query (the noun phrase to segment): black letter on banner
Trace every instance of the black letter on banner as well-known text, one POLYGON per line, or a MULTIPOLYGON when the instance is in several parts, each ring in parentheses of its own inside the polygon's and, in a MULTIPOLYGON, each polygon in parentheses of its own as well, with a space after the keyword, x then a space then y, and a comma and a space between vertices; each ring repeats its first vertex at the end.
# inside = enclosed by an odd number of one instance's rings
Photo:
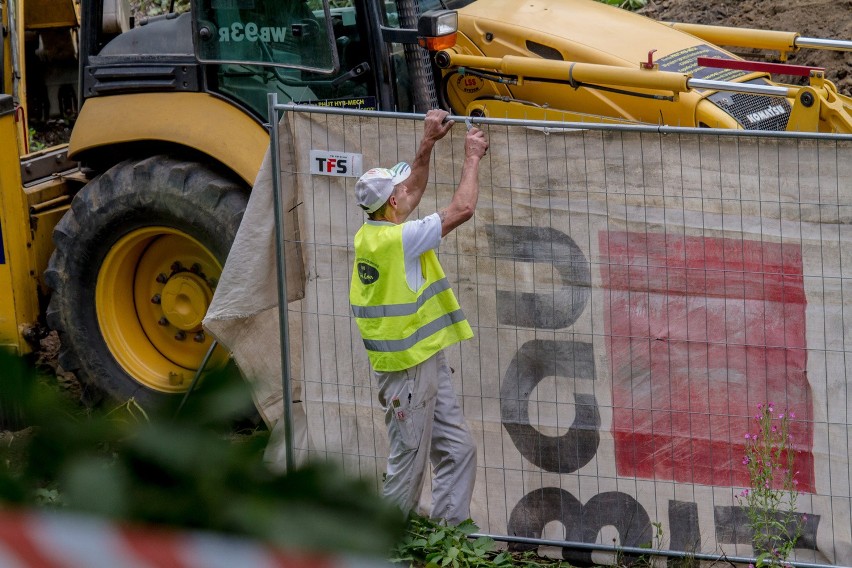
MULTIPOLYGON (((741 506, 715 506, 714 511, 714 517, 717 542, 721 544, 753 544, 753 533, 746 508, 741 506)), ((807 514, 807 520, 803 520, 805 513, 794 513, 795 520, 802 528, 801 534, 795 545, 797 549, 817 550, 816 536, 821 515, 807 514)), ((788 525, 787 529, 788 535, 794 534, 794 527, 788 525)), ((777 520, 783 520, 780 512, 777 520)))
MULTIPOLYGON (((541 538, 544 527, 551 521, 560 522, 565 528, 565 540, 572 542, 595 543, 601 528, 612 525, 618 532, 621 546, 644 547, 652 544, 652 533, 649 516, 642 506, 632 497, 620 492, 605 492, 594 496, 584 506, 569 492, 559 488, 547 487, 529 493, 517 503, 510 516, 508 527, 508 535, 530 538, 541 538)), ((592 564, 591 551, 563 549, 563 559, 579 564, 592 564)), ((533 550, 534 545, 515 544, 509 547, 514 550, 533 550)), ((626 555, 625 560, 635 559, 634 555, 626 555)))
POLYGON ((701 546, 701 537, 699 528, 698 511, 697 504, 693 502, 686 502, 669 500, 669 524, 671 533, 669 550, 695 552, 699 551, 701 546))
POLYGON ((592 345, 588 343, 544 340, 534 340, 523 344, 510 364, 501 386, 501 416, 503 425, 520 453, 531 462, 544 470, 562 473, 570 473, 578 470, 594 457, 600 440, 599 429, 601 421, 595 397, 590 394, 574 394, 575 418, 568 432, 559 437, 545 436, 529 423, 529 395, 543 378, 551 376, 594 380, 596 375, 592 345))
MULTIPOLYGON (((546 329, 560 329, 568 327, 576 321, 584 310, 590 294, 591 279, 588 261, 573 239, 561 232, 548 227, 518 227, 506 225, 486 226, 486 233, 497 259, 509 259, 522 262, 551 263, 561 277, 563 283, 548 293, 516 292, 497 290, 497 323, 518 327, 546 329)), ((514 274, 498 275, 498 279, 514 281, 514 274)))

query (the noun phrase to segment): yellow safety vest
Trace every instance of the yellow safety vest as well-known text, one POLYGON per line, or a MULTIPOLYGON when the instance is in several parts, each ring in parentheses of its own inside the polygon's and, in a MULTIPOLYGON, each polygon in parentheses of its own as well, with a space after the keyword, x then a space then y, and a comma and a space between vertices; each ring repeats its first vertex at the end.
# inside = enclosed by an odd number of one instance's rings
POLYGON ((377 225, 366 223, 359 230, 354 239, 355 257, 350 289, 350 303, 373 369, 380 371, 397 371, 410 368, 426 360, 440 350, 457 342, 472 337, 473 333, 460 307, 434 251, 430 250, 420 256, 425 281, 418 291, 412 291, 407 284, 402 239, 402 225, 377 225))

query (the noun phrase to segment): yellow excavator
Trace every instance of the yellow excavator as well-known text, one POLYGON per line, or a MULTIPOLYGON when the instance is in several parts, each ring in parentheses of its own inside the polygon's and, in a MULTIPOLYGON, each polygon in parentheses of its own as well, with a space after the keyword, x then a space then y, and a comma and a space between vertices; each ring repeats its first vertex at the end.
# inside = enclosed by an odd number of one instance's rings
MULTIPOLYGON (((803 48, 850 50, 852 41, 804 38, 798 34, 663 23, 591 0, 386 0, 192 0, 191 9, 135 19, 124 0, 0 0, 0 183, 0 345, 28 354, 47 328, 56 330, 61 340, 60 365, 76 374, 90 392, 147 404, 186 392, 213 342, 201 325, 268 143, 267 93, 276 92, 280 101, 417 112, 439 105, 458 115, 762 130, 852 133, 852 102, 825 79, 825 70, 787 65, 787 55, 803 48), (776 53, 777 63, 744 61, 724 48, 745 47, 776 53), (777 75, 806 75, 808 86, 784 85, 772 80, 777 75), (70 140, 49 138, 57 131, 70 130, 70 140)), ((210 368, 226 363, 228 355, 221 347, 213 352, 210 368)))
POLYGON ((852 99, 839 93, 833 83, 825 79, 825 69, 786 64, 789 55, 803 48, 852 50, 852 42, 803 37, 797 33, 656 22, 645 17, 596 2, 582 1, 527 3, 476 0, 457 10, 458 32, 453 46, 437 51, 433 61, 441 70, 441 93, 444 103, 460 114, 589 122, 634 122, 705 128, 852 133, 852 99), (724 50, 722 46, 763 50, 775 54, 779 62, 746 61, 724 50), (772 76, 807 76, 808 86, 786 85, 772 82, 772 76))

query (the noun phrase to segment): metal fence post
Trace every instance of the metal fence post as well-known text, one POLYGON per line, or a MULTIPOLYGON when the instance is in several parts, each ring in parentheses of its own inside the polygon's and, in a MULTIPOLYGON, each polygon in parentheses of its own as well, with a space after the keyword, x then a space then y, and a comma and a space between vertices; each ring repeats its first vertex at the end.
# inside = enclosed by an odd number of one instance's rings
POLYGON ((284 257, 284 232, 282 208, 280 192, 281 184, 278 128, 277 93, 268 93, 268 109, 270 133, 270 147, 272 171, 272 187, 274 207, 276 260, 278 283, 278 300, 281 362, 283 397, 283 414, 285 438, 285 459, 287 471, 292 471, 294 464, 291 378, 290 374, 289 331, 287 291, 286 263, 284 257))

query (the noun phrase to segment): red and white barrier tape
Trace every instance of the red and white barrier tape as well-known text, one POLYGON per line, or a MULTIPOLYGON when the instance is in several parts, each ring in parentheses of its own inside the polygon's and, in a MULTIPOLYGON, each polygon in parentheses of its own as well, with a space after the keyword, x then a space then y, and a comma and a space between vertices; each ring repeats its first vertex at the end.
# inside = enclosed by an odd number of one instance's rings
POLYGON ((388 562, 356 557, 284 551, 247 539, 210 533, 182 531, 119 525, 100 518, 76 514, 56 512, 20 512, 0 511, 0 567, 7 568, 376 568, 389 566, 388 562))

